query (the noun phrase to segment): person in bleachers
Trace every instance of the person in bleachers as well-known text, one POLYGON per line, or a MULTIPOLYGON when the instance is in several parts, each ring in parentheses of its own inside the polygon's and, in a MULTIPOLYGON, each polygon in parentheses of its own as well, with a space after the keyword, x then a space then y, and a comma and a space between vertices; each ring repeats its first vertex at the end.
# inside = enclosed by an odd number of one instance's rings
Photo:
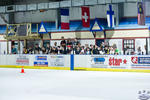
POLYGON ((137 55, 142 55, 142 52, 141 47, 138 47, 137 50, 137 55))
POLYGON ((62 48, 61 46, 60 50, 60 54, 66 54, 66 51, 63 46, 62 48))
POLYGON ((70 45, 68 48, 67 46, 67 54, 73 54, 73 51, 70 45))
POLYGON ((98 54, 103 55, 104 53, 104 52, 101 47, 98 47, 98 54))
POLYGON ((35 55, 36 54, 40 54, 41 49, 38 44, 36 44, 34 50, 35 55))
POLYGON ((46 49, 43 47, 41 48, 42 54, 46 54, 46 49))
POLYGON ((51 48, 49 43, 47 43, 46 48, 46 54, 50 54, 51 48))
POLYGON ((57 42, 54 42, 54 47, 57 47, 57 42))
POLYGON ((18 52, 16 48, 15 49, 15 45, 12 45, 11 54, 17 54, 18 52))
POLYGON ((84 46, 82 46, 80 51, 80 55, 86 54, 85 53, 85 51, 84 46))
POLYGON ((75 38, 72 44, 75 46, 77 46, 80 42, 76 39, 78 38, 75 38))
POLYGON ((81 50, 80 47, 77 47, 75 50, 75 54, 80 54, 81 50))
POLYGON ((85 54, 87 55, 91 55, 91 52, 89 47, 87 47, 86 50, 85 54))
POLYGON ((51 54, 57 55, 58 53, 58 51, 57 47, 53 46, 52 49, 51 54))
POLYGON ((109 48, 110 53, 109 51, 110 55, 114 55, 115 53, 114 49, 111 45, 109 48))
POLYGON ((60 46, 65 47, 66 47, 66 41, 62 35, 61 39, 62 39, 60 43, 60 46))
POLYGON ((23 54, 27 54, 28 53, 26 48, 24 46, 23 48, 23 54))
POLYGON ((99 53, 98 50, 97 45, 94 45, 93 49, 93 53, 94 55, 99 53))
POLYGON ((72 43, 70 38, 68 39, 67 40, 67 47, 72 47, 72 43))
POLYGON ((32 46, 30 46, 28 50, 27 48, 27 53, 30 54, 34 54, 34 49, 33 51, 32 46))

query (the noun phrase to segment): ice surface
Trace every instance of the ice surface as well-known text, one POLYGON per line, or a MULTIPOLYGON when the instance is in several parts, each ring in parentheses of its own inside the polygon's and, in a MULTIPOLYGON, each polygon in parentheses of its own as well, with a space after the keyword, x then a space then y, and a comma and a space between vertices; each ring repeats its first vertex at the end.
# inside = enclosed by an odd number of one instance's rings
POLYGON ((144 90, 150 90, 150 74, 148 73, 138 73, 116 72, 112 72, 80 71, 73 71, 51 70, 47 70, 29 69, 25 69, 25 73, 20 73, 21 69, 10 69, 0 68, 0 100, 138 100, 138 92, 144 90))

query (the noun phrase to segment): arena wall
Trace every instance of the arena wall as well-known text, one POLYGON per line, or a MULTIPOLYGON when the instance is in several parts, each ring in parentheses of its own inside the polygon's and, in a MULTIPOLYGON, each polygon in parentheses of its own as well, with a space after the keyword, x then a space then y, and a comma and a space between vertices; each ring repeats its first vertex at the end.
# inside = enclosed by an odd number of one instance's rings
MULTIPOLYGON (((37 11, 23 12, 16 12, 15 15, 15 22, 17 23, 21 23, 30 22, 35 23, 43 21, 55 21, 57 16, 57 11, 54 9, 50 9, 52 10, 47 10, 44 12, 37 11)), ((108 5, 96 5, 94 6, 90 6, 90 17, 91 19, 98 18, 106 18, 106 13, 108 9, 108 5)), ((121 11, 123 13, 122 17, 137 17, 137 4, 135 3, 125 3, 124 2, 123 7, 121 11)), ((70 20, 81 20, 81 8, 79 7, 71 7, 70 10, 70 20)), ((115 13, 117 12, 117 7, 119 6, 117 4, 113 4, 113 9, 115 12, 115 13)), ((149 16, 150 14, 147 10, 147 16, 149 16)), ((115 15, 115 16, 117 15, 116 13, 115 15)))
POLYGON ((24 67, 24 68, 43 69, 54 69, 73 70, 80 70, 97 71, 109 71, 128 72, 145 72, 150 73, 150 57, 148 56, 129 55, 128 56, 126 55, 0 55, 0 67, 3 68, 20 68, 24 67))

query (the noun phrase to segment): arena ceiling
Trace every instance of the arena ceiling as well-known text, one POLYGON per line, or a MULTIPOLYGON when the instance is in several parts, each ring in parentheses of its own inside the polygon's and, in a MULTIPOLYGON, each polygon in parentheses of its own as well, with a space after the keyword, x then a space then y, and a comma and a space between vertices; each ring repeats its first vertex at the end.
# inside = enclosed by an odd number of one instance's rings
MULTIPOLYGON (((19 3, 20 4, 24 4, 29 3, 29 0, 0 0, 0 6, 13 5, 17 3, 18 4, 19 3)), ((33 3, 37 3, 48 2, 52 2, 63 1, 65 0, 30 0, 32 4, 33 3)))

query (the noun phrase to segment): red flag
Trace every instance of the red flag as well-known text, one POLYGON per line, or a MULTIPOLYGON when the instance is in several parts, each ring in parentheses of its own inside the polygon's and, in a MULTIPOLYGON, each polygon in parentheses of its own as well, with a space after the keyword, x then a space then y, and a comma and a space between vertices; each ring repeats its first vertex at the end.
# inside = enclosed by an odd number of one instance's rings
POLYGON ((89 7, 81 7, 82 11, 82 23, 83 27, 90 27, 90 14, 89 7))

